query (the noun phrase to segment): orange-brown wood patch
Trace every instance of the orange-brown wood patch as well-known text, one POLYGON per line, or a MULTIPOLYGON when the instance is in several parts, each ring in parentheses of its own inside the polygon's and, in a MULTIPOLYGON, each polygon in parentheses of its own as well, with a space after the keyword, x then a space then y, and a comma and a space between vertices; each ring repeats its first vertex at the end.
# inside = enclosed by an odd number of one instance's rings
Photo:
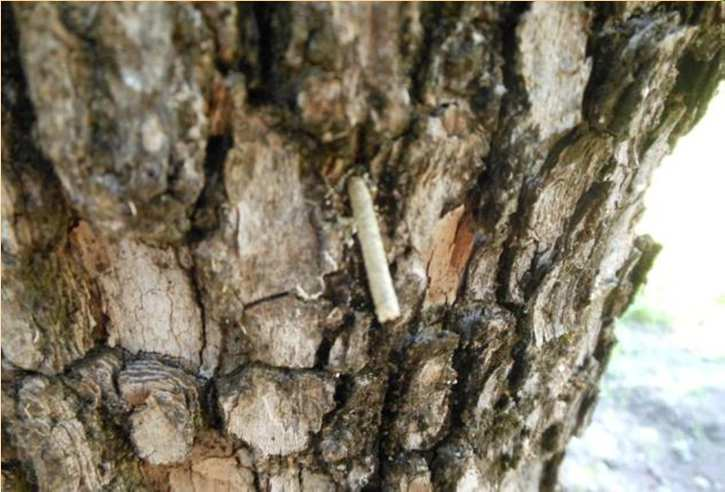
POLYGON ((429 281, 425 302, 426 307, 445 303, 450 305, 455 301, 458 289, 473 248, 474 238, 473 222, 471 214, 466 212, 465 206, 461 205, 443 216, 437 223, 429 255, 427 272, 429 281))

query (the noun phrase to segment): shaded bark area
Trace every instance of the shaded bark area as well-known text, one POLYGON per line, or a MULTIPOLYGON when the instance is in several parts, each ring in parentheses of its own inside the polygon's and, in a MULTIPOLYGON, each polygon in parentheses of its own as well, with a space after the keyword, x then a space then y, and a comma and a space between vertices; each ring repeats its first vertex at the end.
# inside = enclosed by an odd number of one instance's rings
POLYGON ((698 121, 722 76, 721 10, 717 4, 143 4, 31 4, 2 5, 2 490, 303 490, 545 490, 553 488, 568 439, 586 425, 597 399, 597 386, 614 343, 613 320, 626 309, 659 249, 652 239, 633 234, 651 174, 671 146, 698 121), (371 188, 402 315, 383 325, 376 320, 345 186, 352 175, 363 177, 371 188))

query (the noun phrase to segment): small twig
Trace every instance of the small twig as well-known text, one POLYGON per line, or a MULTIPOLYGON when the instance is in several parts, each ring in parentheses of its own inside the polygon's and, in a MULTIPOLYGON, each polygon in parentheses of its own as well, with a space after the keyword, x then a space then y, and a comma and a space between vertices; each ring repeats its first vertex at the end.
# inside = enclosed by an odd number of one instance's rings
POLYGON ((363 179, 358 177, 350 177, 348 185, 348 190, 355 219, 358 237, 361 245, 368 281, 378 320, 382 323, 397 318, 400 314, 400 310, 397 297, 393 285, 371 197, 363 179))

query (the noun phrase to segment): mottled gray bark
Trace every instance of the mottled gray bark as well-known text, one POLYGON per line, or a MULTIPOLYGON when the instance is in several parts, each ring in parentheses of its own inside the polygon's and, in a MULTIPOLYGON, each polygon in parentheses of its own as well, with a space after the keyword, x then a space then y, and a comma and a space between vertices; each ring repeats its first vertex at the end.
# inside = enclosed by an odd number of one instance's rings
POLYGON ((402 490, 523 490, 552 488, 567 441, 585 425, 597 398, 597 385, 614 342, 612 322, 628 305, 657 251, 656 244, 633 233, 652 171, 678 138, 698 120, 722 75, 721 9, 718 4, 141 4, 2 4, 2 490, 402 490), (375 315, 346 188, 349 176, 362 176, 371 192, 400 307, 400 317, 381 324, 375 315))

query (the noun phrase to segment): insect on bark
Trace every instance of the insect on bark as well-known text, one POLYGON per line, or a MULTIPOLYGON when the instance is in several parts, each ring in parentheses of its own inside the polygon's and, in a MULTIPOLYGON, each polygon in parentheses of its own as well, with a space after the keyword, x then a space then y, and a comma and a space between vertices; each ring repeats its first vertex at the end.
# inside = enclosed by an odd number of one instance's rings
POLYGON ((399 304, 393 285, 371 197, 364 180, 358 177, 351 177, 348 184, 348 189, 356 225, 358 238, 360 242, 369 286, 375 307, 376 316, 381 323, 396 319, 400 314, 399 304))

